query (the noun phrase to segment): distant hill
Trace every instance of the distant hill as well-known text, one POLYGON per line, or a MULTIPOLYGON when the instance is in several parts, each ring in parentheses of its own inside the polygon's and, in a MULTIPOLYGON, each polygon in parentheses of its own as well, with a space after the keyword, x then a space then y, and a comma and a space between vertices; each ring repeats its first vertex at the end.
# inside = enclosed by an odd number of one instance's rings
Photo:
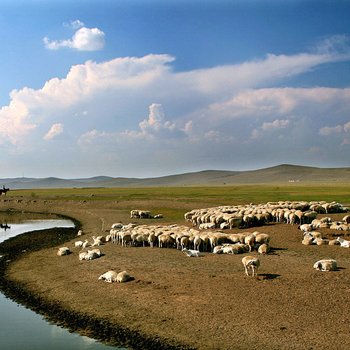
POLYGON ((214 186, 244 184, 257 184, 288 183, 303 182, 308 183, 312 182, 319 183, 325 182, 329 183, 332 182, 337 183, 350 182, 350 168, 322 168, 283 164, 276 166, 262 169, 246 171, 232 171, 210 170, 158 177, 150 178, 130 178, 101 176, 89 178, 67 179, 63 179, 54 177, 44 178, 8 178, 0 179, 0 187, 3 185, 12 189, 65 188, 104 187, 108 188, 115 187, 135 187, 196 186, 203 185, 214 186))

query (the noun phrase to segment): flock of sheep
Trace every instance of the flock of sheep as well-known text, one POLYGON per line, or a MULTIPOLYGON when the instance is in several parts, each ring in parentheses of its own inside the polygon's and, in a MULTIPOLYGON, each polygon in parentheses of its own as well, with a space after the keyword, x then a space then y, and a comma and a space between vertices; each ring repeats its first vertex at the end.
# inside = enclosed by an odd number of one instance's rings
MULTIPOLYGON (((320 233, 314 230, 323 227, 334 228, 343 230, 350 227, 350 215, 345 216, 341 222, 334 222, 329 218, 315 219, 318 213, 335 213, 348 212, 347 208, 336 202, 270 202, 265 204, 238 206, 223 206, 219 207, 193 210, 184 215, 185 219, 192 224, 192 227, 185 225, 137 225, 132 223, 125 225, 118 223, 113 224, 107 236, 93 236, 91 244, 87 239, 75 242, 74 246, 80 248, 79 260, 94 260, 102 255, 100 249, 95 247, 110 242, 125 246, 146 246, 164 248, 175 248, 180 250, 188 257, 201 257, 207 252, 215 254, 238 254, 256 251, 260 254, 267 254, 270 250, 270 235, 258 231, 237 233, 224 233, 224 229, 236 227, 242 228, 265 224, 272 221, 293 224, 299 224, 299 228, 304 232, 303 244, 329 244, 337 244, 350 247, 350 242, 339 237, 331 242, 324 239, 320 233), (86 250, 87 246, 92 248, 86 250)), ((257 270, 261 264, 257 256, 248 255, 243 257, 242 262, 246 276, 257 276, 257 270)), ((118 274, 114 271, 108 271, 97 278, 109 282, 124 282, 134 279, 125 270, 118 274)), ((337 270, 337 262, 332 259, 324 259, 316 262, 314 268, 321 271, 337 270)), ((149 211, 132 210, 130 214, 131 218, 148 218, 152 217, 149 211)), ((60 247, 57 255, 66 255, 72 252, 67 247, 60 247)), ((82 231, 78 231, 78 236, 82 235, 82 231)))
POLYGON ((345 238, 337 237, 337 239, 329 240, 323 237, 321 232, 317 231, 317 229, 324 228, 328 228, 332 230, 345 231, 350 230, 350 215, 345 215, 341 221, 334 221, 329 217, 324 217, 320 219, 315 219, 309 224, 303 224, 299 226, 299 229, 303 231, 303 237, 302 244, 306 245, 310 245, 314 244, 319 245, 339 245, 345 247, 350 247, 350 241, 343 239, 345 238))
POLYGON ((269 202, 265 204, 251 204, 245 205, 223 206, 201 209, 195 209, 189 212, 184 215, 186 221, 191 222, 193 226, 197 226, 200 229, 226 229, 250 227, 260 226, 271 222, 275 222, 291 224, 300 224, 309 223, 318 216, 316 214, 340 213, 348 211, 341 204, 336 202, 314 201, 310 202, 302 201, 281 201, 277 202, 269 202))

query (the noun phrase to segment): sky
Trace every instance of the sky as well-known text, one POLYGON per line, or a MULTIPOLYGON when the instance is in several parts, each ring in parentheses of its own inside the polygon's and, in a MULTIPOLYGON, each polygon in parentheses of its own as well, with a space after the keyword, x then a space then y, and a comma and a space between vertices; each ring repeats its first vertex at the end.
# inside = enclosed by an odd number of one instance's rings
POLYGON ((82 178, 103 175, 117 177, 145 178, 211 169, 220 170, 252 170, 283 164, 291 164, 322 167, 350 167, 350 0, 148 0, 60 0, 0 0, 0 158, 1 162, 0 177, 41 177, 82 178))

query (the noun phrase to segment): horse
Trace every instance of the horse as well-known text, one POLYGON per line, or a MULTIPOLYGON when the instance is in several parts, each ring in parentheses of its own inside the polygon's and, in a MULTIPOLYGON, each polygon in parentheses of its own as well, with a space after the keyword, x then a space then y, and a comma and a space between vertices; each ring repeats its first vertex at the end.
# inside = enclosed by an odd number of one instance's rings
POLYGON ((4 184, 3 187, 3 189, 0 189, 0 196, 3 194, 5 194, 6 197, 6 193, 10 190, 9 188, 5 188, 4 184))
POLYGON ((0 228, 5 230, 6 232, 6 230, 11 228, 11 226, 10 226, 6 223, 4 224, 0 223, 0 228))

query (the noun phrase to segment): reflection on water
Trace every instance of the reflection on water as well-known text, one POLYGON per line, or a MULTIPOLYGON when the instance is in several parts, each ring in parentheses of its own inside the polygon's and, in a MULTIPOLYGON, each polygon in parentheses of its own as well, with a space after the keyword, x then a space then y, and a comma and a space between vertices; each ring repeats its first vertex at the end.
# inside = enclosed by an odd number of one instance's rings
POLYGON ((54 350, 87 349, 96 350, 113 349, 113 347, 106 346, 90 338, 81 336, 75 333, 71 333, 64 329, 46 322, 41 316, 26 308, 13 302, 0 293, 0 307, 2 316, 0 319, 0 349, 5 350, 23 349, 30 350, 42 350, 47 349, 54 350))
POLYGON ((36 220, 28 220, 21 223, 17 223, 5 224, 9 227, 6 229, 0 227, 0 242, 1 242, 11 237, 17 236, 19 234, 26 232, 30 232, 35 230, 39 230, 52 228, 57 227, 74 227, 74 223, 70 220, 58 219, 54 219, 46 220, 38 219, 36 220))
MULTIPOLYGON (((23 349, 30 350, 59 350, 63 349, 68 350, 82 350, 86 349, 93 350, 100 350, 115 349, 115 347, 107 346, 97 342, 93 339, 79 335, 75 333, 71 333, 65 329, 51 324, 44 320, 42 316, 10 300, 0 293, 0 308, 1 312, 0 321, 0 350, 7 350, 23 349)), ((16 218, 12 223, 10 219, 1 217, 0 220, 9 227, 0 227, 0 242, 20 234, 27 232, 58 227, 74 227, 73 221, 54 218, 47 220, 37 218, 36 220, 20 219, 16 218)))

